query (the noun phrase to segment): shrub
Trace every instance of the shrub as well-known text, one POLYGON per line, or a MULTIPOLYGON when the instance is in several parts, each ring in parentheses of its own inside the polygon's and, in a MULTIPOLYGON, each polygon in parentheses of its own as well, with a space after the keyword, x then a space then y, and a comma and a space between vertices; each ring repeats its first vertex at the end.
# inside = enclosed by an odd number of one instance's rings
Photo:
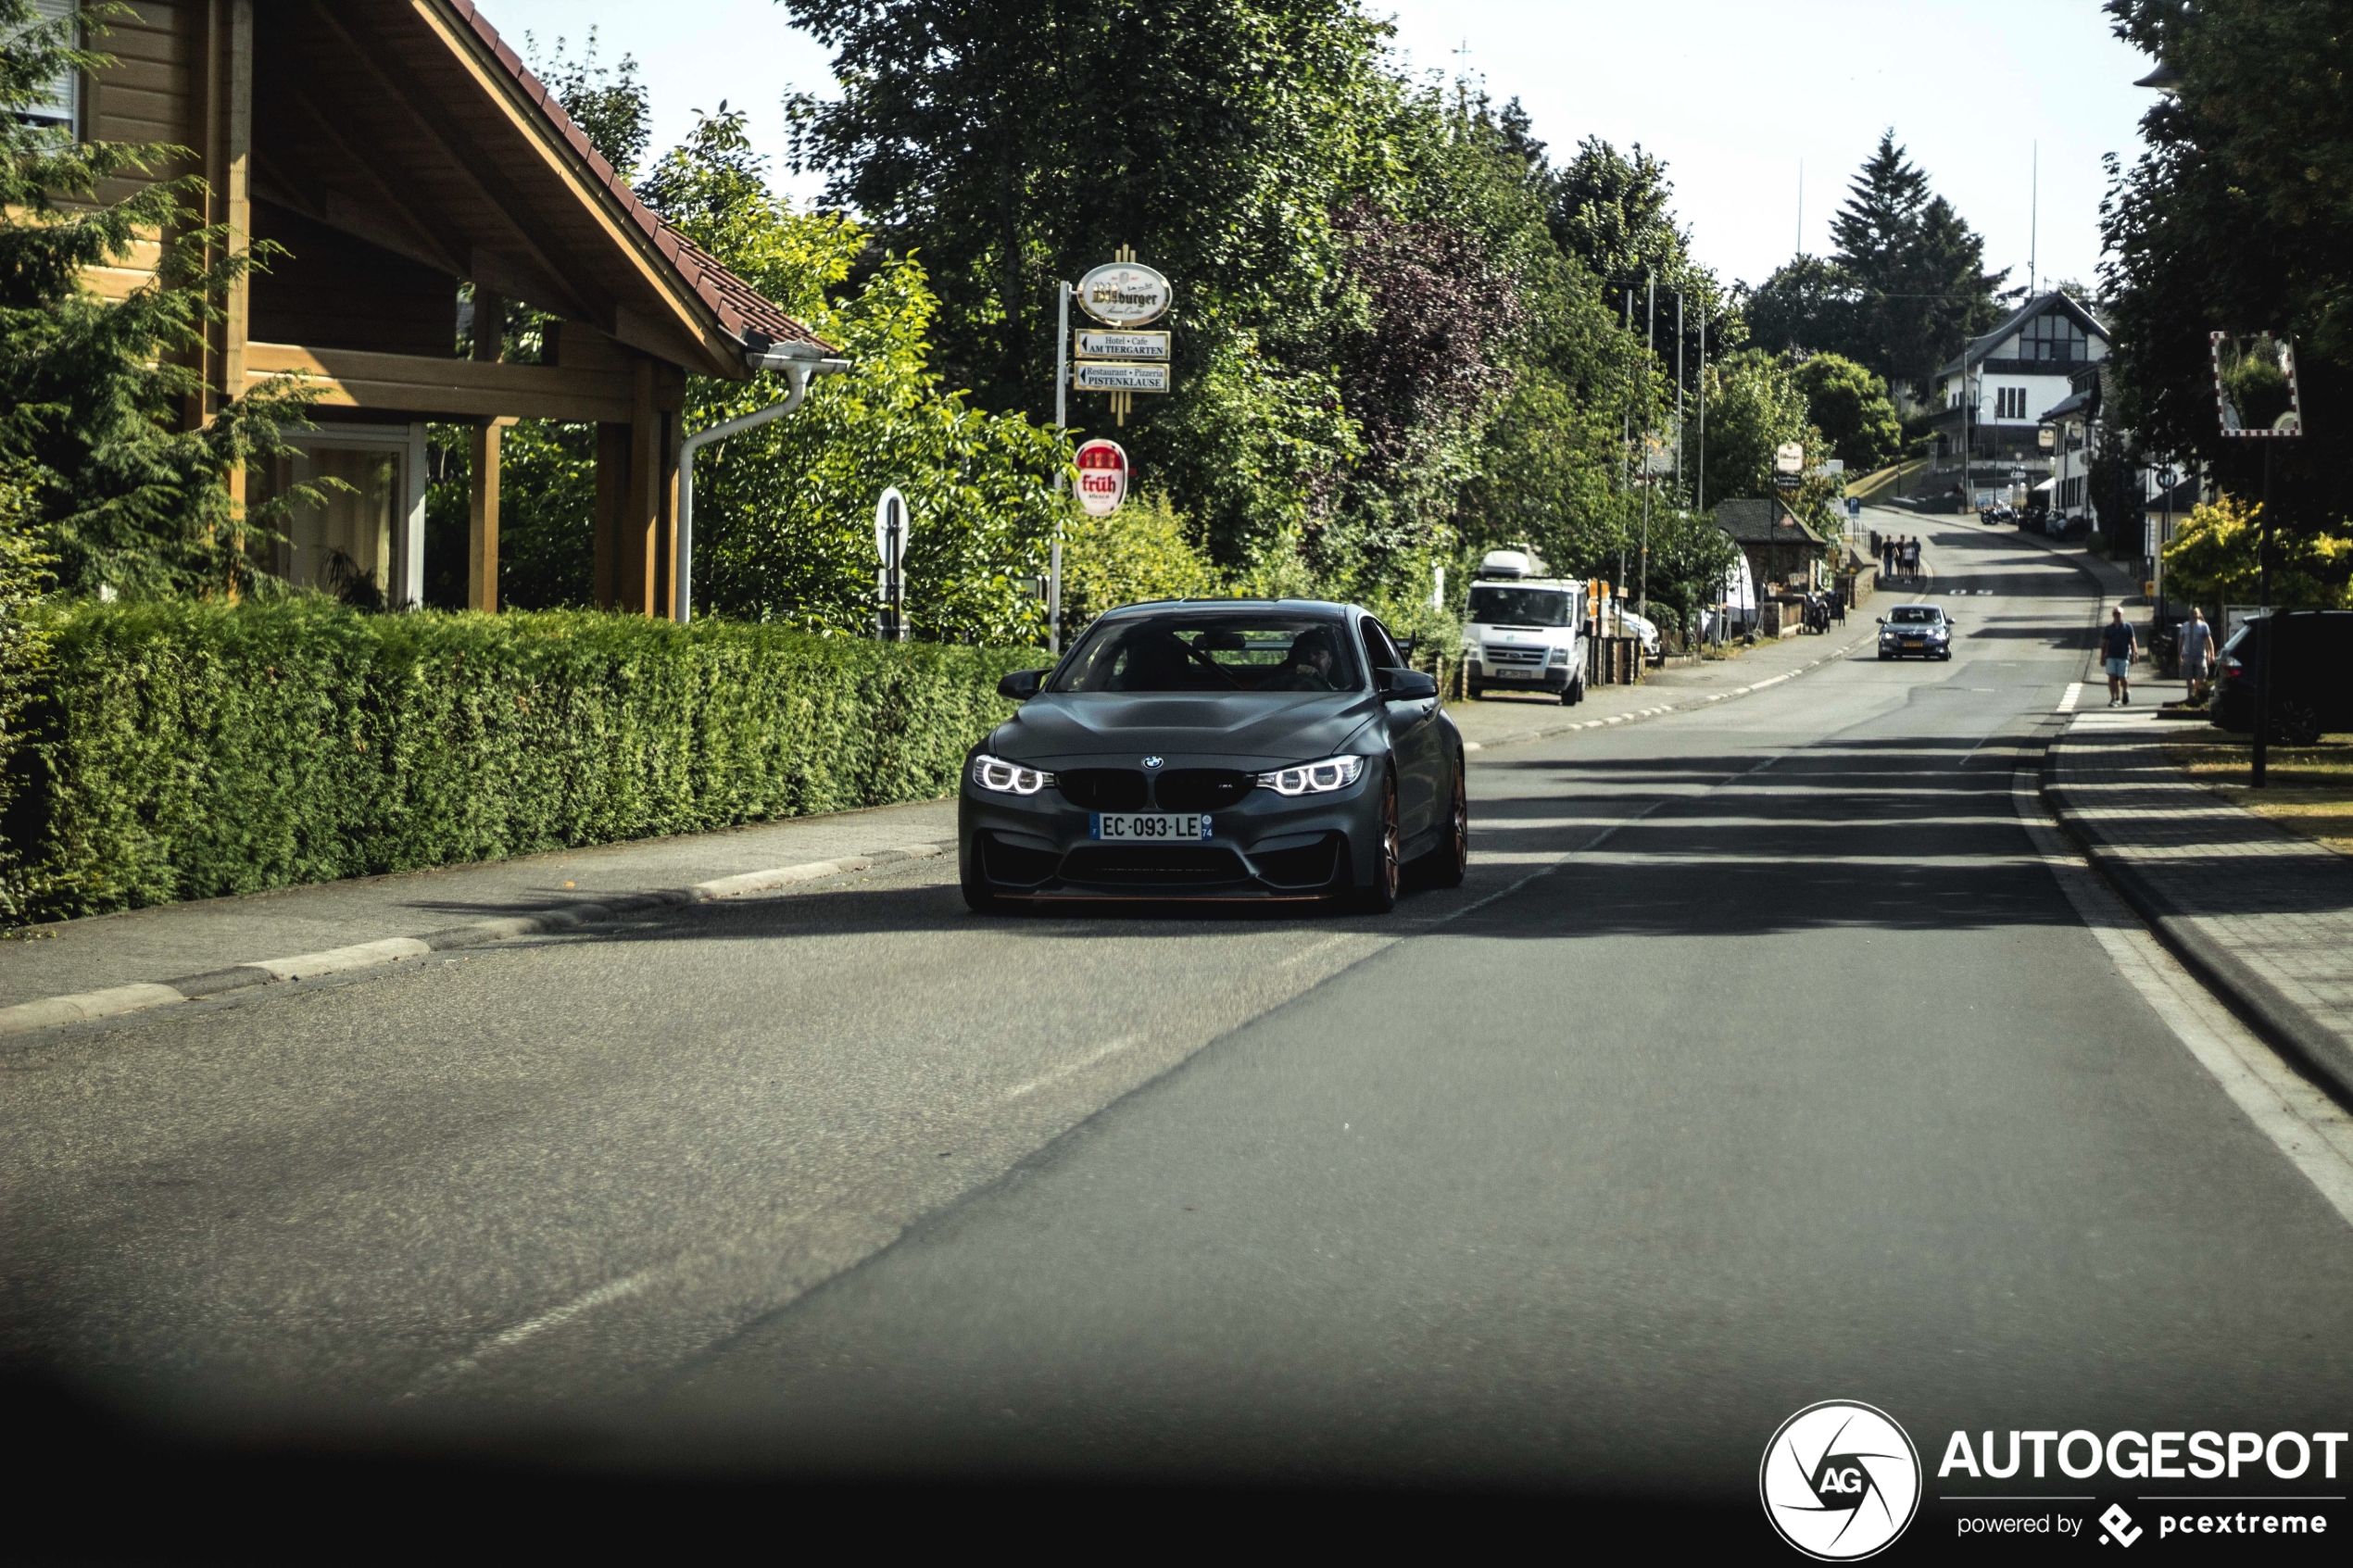
POLYGON ((80 603, 48 612, 49 674, 7 839, 26 848, 33 914, 50 918, 497 858, 938 796, 951 789, 966 746, 1011 709, 993 690, 1001 672, 1040 662, 1035 652, 819 638, 774 628, 709 621, 690 627, 590 612, 368 616, 308 595, 272 604, 80 603))

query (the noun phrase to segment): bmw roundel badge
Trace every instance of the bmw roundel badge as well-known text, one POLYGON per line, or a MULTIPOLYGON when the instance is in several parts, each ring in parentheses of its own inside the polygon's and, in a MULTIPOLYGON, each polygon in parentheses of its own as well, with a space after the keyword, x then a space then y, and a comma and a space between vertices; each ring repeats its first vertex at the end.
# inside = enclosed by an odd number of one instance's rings
POLYGON ((1148 770, 1156 770, 1163 765, 1164 759, 1161 756, 1152 755, 1142 758, 1142 766, 1148 770))

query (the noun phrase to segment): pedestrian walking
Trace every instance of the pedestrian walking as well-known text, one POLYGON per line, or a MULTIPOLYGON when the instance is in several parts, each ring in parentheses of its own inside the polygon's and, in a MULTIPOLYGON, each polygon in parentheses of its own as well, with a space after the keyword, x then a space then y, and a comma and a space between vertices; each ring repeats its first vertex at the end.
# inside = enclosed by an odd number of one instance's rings
POLYGON ((2111 622, 2102 632, 2102 652, 2109 690, 2109 707, 2130 706, 2129 676, 2132 664, 2137 654, 2137 644, 2133 629, 2124 621, 2120 608, 2111 611, 2111 622))
POLYGON ((1916 537, 1907 536, 1903 546, 1904 571, 1907 577, 1917 580, 1919 574, 1920 543, 1916 537))
POLYGON ((1881 538, 1878 543, 1881 577, 1892 578, 1894 574, 1894 566, 1897 545, 1896 536, 1889 535, 1881 538))
POLYGON ((2191 620, 2182 625, 2179 642, 2181 669, 2187 684, 2188 701, 2194 706, 2206 703, 2214 662, 2214 645, 2211 628, 2203 619, 2202 610, 2194 608, 2191 620))

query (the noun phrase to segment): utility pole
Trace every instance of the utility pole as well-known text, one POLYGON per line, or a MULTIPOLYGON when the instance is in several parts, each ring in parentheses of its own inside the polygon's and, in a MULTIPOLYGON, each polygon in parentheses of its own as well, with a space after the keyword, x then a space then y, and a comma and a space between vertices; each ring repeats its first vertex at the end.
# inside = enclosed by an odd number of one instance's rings
MULTIPOLYGON (((1619 494, 1622 498, 1628 488, 1628 470, 1632 441, 1631 414, 1633 379, 1629 346, 1625 380, 1625 402, 1622 410, 1622 426, 1619 494)), ((1621 530, 1616 582, 1621 590, 1625 581, 1626 557, 1623 533, 1621 530)), ((1623 322, 1627 335, 1630 340, 1631 286, 1624 290, 1623 322)))
POLYGON ((1697 443, 1695 469, 1695 511, 1705 512, 1705 336, 1706 316, 1704 308, 1698 327, 1697 443))
MULTIPOLYGON (((1640 579, 1637 596, 1642 614, 1647 619, 1647 555, 1652 500, 1655 475, 1645 472, 1643 479, 1642 525, 1639 561, 1640 579)), ((1645 387, 1646 391, 1652 364, 1655 358, 1655 272, 1651 271, 1647 280, 1645 387)), ((1646 470, 1651 468, 1650 453, 1655 434, 1649 424, 1650 403, 1645 397, 1646 431, 1642 467, 1646 470)))
POLYGON ((2030 283, 2028 295, 2030 301, 2036 294, 2039 210, 2039 140, 2033 143, 2031 157, 2030 240, 2030 283))
MULTIPOLYGON (((1058 436, 1066 436, 1066 398, 1069 377, 1067 359, 1070 346, 1069 307, 1072 285, 1058 279, 1054 284, 1057 301, 1055 401, 1055 424, 1058 436)), ((1062 578, 1063 530, 1062 508, 1058 508, 1051 548, 1048 596, 1050 653, 1058 659, 1060 651, 1060 618, 1062 578)), ((1057 473, 1056 494, 1063 493, 1067 475, 1057 473)))
POLYGON ((1679 506, 1682 503, 1684 495, 1683 453, 1684 440, 1684 295, 1680 288, 1677 292, 1676 328, 1678 340, 1677 376, 1675 483, 1679 506))
POLYGON ((2267 781, 2268 736, 2273 668, 2281 654, 2281 641, 2270 608, 2272 527, 2272 441, 2262 442, 2263 461, 2262 500, 2259 515, 2259 612, 2263 621, 2256 638, 2259 653, 2251 756, 2250 787, 2264 788, 2267 781))

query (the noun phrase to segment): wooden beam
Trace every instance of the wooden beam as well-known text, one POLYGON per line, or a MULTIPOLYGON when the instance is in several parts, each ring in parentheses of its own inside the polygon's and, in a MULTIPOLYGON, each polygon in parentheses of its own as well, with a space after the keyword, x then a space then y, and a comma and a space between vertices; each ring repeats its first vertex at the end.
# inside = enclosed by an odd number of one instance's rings
POLYGON ((351 30, 358 19, 329 7, 322 0, 311 0, 310 10, 320 24, 344 44, 350 58, 368 78, 385 104, 392 107, 406 119, 413 132, 440 152, 450 171, 470 185, 487 208, 494 212, 525 257, 566 299, 553 307, 557 313, 595 320, 610 316, 613 302, 591 302, 579 295, 568 272, 553 259, 567 249, 561 238, 548 234, 532 215, 529 204, 482 149, 447 120, 438 122, 420 112, 377 61, 386 53, 381 40, 371 36, 364 41, 351 30))
POLYGON ((658 584, 655 562, 660 416, 653 400, 653 360, 642 358, 635 361, 629 470, 620 540, 618 584, 621 607, 628 613, 650 616, 655 613, 654 597, 658 584))
POLYGON ((599 423, 598 434, 594 546, 594 601, 600 609, 621 608, 621 545, 626 510, 632 428, 626 421, 599 423))
POLYGON ((656 584, 651 613, 656 619, 676 619, 677 533, 680 470, 683 441, 682 420, 674 410, 659 413, 661 428, 658 436, 659 467, 655 479, 657 516, 656 537, 656 584))
POLYGON ((498 610, 499 508, 500 495, 501 433, 494 423, 476 427, 472 433, 471 458, 469 530, 467 560, 468 608, 489 613, 498 610))
MULTIPOLYGON (((253 0, 225 0, 220 137, 219 211, 225 229, 224 251, 228 259, 249 257, 252 246, 251 182, 254 75, 253 0)), ((217 387, 223 401, 238 397, 245 383, 246 342, 250 320, 251 282, 249 274, 238 278, 226 292, 220 319, 215 325, 219 353, 217 387)))
MULTIPOLYGON (((558 135, 544 112, 525 97, 516 78, 495 60, 484 65, 479 37, 457 25, 438 0, 408 0, 412 9, 443 41, 453 58, 460 62, 577 201, 615 243, 639 277, 670 307, 674 322, 643 345, 619 307, 598 322, 617 337, 671 358, 675 351, 658 343, 673 333, 691 342, 706 362, 696 368, 707 373, 740 381, 749 373, 742 359, 741 347, 718 321, 715 314, 641 228, 621 212, 610 191, 594 182, 573 149, 558 135)), ((513 194, 517 208, 522 206, 520 192, 513 194)), ((485 160, 483 173, 495 173, 485 160)))
MULTIPOLYGON (((468 603, 470 608, 495 614, 498 607, 499 521, 502 433, 497 423, 477 427, 472 435, 470 494, 468 569, 468 603)), ((499 295, 478 287, 474 291, 471 361, 476 364, 496 364, 502 358, 506 302, 499 295)))
POLYGON ((320 406, 371 408, 459 417, 522 417, 573 421, 630 423, 635 412, 634 376, 620 367, 520 365, 254 342, 246 345, 246 383, 249 388, 275 375, 294 375, 311 387, 320 406))
POLYGON ((291 180, 275 182, 290 188, 272 192, 272 197, 310 218, 458 277, 466 271, 461 258, 468 247, 449 231, 434 223, 429 209, 420 210, 422 197, 396 160, 365 158, 353 149, 333 122, 296 82, 272 82, 271 94, 303 118, 306 135, 334 154, 341 165, 361 179, 397 222, 385 222, 373 214, 351 210, 349 204, 326 192, 320 203, 308 203, 291 180), (407 238, 397 237, 403 228, 409 232, 407 238))

